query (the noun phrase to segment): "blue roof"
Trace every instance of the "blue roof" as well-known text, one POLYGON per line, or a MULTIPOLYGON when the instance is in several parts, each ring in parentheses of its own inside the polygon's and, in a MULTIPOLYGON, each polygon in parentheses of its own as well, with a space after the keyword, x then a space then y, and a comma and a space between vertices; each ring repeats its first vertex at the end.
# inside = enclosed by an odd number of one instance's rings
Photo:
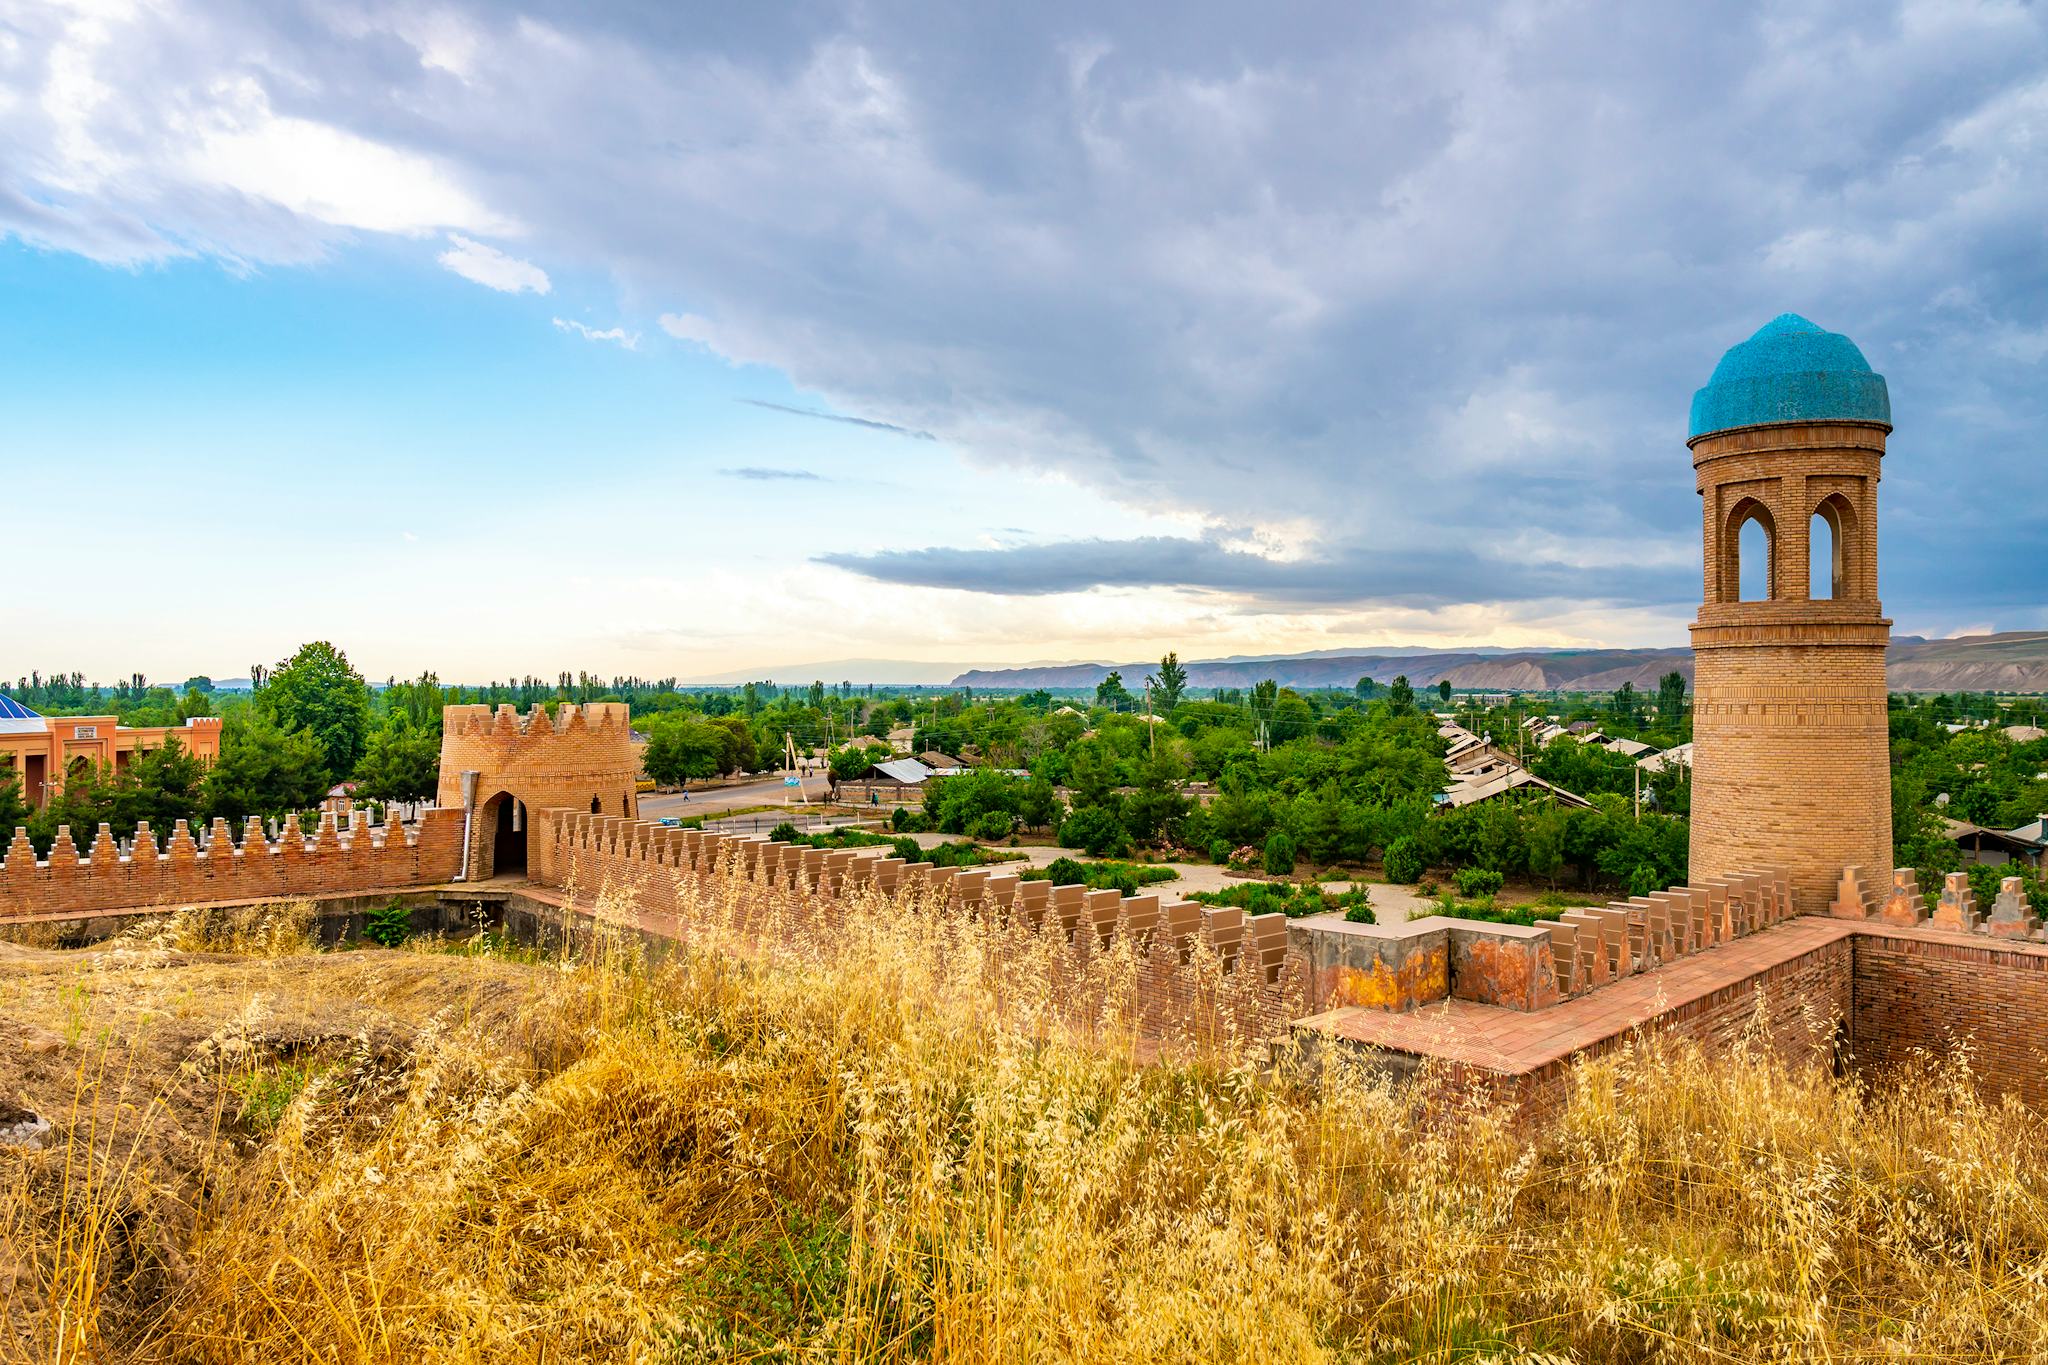
POLYGON ((1778 316, 1723 356, 1708 384, 1693 396, 1688 438, 1744 426, 1801 421, 1857 421, 1892 426, 1888 392, 1883 376, 1874 373, 1856 344, 1843 334, 1829 332, 1795 313, 1778 316))
POLYGON ((0 719, 42 719, 39 715, 4 694, 0 694, 0 719))

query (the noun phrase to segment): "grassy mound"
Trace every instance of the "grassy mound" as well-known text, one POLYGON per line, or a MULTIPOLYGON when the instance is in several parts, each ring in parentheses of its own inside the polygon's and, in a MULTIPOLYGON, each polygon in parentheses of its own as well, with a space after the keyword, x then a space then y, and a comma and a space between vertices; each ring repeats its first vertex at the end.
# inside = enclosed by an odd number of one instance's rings
POLYGON ((1212 1361, 1948 1359, 2033 1356, 2048 1346, 2048 1179, 2029 1159, 2043 1135, 2035 1115, 1979 1100, 1959 1060, 1868 1093, 1815 1067, 1784 1064, 1762 1037, 1718 1063, 1681 1047, 1642 1049, 1583 1069, 1561 1118, 1534 1135, 1430 1076, 1398 1086, 1365 1065, 1307 1058, 1140 1065, 1128 1041, 1018 1024, 973 965, 974 922, 875 900, 829 938, 789 933, 788 952, 742 953, 716 932, 655 966, 617 945, 554 962, 435 950, 285 951, 290 934, 249 935, 262 957, 165 940, 72 954, 13 950, 0 960, 0 1091, 57 1121, 54 1146, 0 1151, 0 1351, 31 1359, 1212 1361))

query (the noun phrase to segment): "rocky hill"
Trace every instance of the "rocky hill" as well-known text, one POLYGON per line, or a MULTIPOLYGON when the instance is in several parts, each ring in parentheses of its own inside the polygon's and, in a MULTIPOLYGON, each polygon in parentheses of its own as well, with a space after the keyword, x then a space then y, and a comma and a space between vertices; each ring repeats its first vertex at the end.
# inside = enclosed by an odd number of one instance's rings
MULTIPOLYGON (((1200 688, 1245 688, 1270 677, 1292 687, 1351 687, 1364 675, 1384 683, 1404 675, 1419 688, 1447 679, 1458 689, 1513 691, 1610 690, 1628 681, 1639 690, 1654 690, 1661 675, 1676 669, 1692 680, 1692 652, 1687 648, 1602 650, 1466 651, 1392 650, 1188 662, 1189 685, 1200 688)), ((2048 632, 2010 632, 1941 640, 1901 637, 1893 641, 1888 657, 1888 677, 1897 690, 2048 692, 2048 632)), ((1088 663, 1009 669, 974 669, 955 677, 954 685, 989 689, 1092 688, 1115 668, 1132 687, 1157 664, 1148 662, 1115 665, 1088 663)))

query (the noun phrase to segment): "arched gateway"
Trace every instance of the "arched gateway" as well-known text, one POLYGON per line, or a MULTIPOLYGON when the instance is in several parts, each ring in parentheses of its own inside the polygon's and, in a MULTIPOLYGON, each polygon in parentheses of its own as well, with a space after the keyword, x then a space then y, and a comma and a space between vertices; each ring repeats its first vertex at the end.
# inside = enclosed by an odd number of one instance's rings
POLYGON ((636 817, 637 756, 632 746, 628 706, 616 703, 592 703, 581 706, 562 705, 551 718, 540 705, 522 717, 512 706, 465 705, 445 707, 437 803, 463 809, 467 815, 466 878, 473 881, 499 875, 523 875, 527 868, 527 841, 537 812, 560 809, 636 817))

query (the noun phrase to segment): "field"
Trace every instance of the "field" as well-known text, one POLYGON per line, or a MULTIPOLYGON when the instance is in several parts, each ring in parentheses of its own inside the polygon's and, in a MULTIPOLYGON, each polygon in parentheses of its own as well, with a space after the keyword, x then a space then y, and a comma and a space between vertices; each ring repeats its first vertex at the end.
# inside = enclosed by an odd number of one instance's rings
POLYGON ((704 905, 705 941, 656 965, 616 941, 549 958, 489 943, 312 952, 302 907, 231 919, 175 916, 88 951, 0 945, 0 1097, 54 1120, 50 1146, 0 1148, 0 1356, 34 1361, 759 1360, 1105 1361, 1986 1359, 2048 1351, 2048 1208, 2037 1117, 1978 1099, 1960 1059, 1867 1090, 1756 1047, 1725 1061, 1652 1046, 1583 1070, 1561 1119, 1533 1134, 1430 1076, 1396 1086, 1368 1067, 1282 1052, 1153 1062, 1110 1021, 1084 1034, 993 1007, 969 919, 870 901, 836 938, 762 956, 716 930, 731 907, 704 905))

